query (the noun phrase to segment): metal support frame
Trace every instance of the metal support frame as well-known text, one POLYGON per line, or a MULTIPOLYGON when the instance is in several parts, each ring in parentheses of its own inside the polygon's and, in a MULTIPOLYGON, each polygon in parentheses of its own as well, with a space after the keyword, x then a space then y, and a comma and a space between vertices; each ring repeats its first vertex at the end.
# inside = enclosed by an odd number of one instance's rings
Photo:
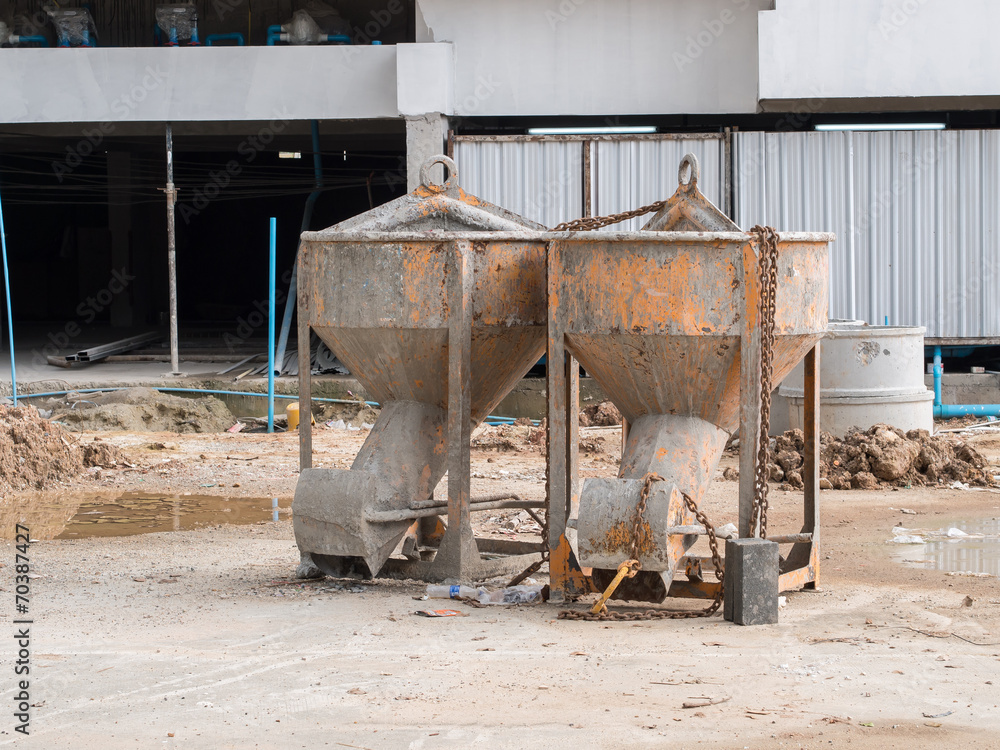
POLYGON ((804 486, 804 522, 801 533, 809 535, 809 541, 797 541, 780 565, 779 591, 800 587, 811 590, 818 590, 820 582, 820 510, 819 465, 820 443, 820 364, 821 346, 818 342, 806 356, 804 362, 804 464, 802 475, 804 486))
MULTIPOLYGON (((564 335, 555 319, 555 312, 550 306, 548 336, 547 424, 549 524, 547 542, 550 553, 550 584, 552 600, 559 601, 593 591, 588 569, 583 569, 573 555, 566 537, 566 521, 579 500, 577 457, 578 453, 579 365, 565 347, 564 335)), ((743 252, 744 273, 741 297, 741 318, 745 323, 741 337, 740 380, 741 385, 740 426, 739 537, 755 536, 750 527, 754 493, 754 477, 759 443, 761 399, 761 355, 758 316, 759 284, 758 257, 753 243, 747 243, 743 252)), ((804 523, 800 533, 771 537, 780 544, 791 544, 792 548, 780 564, 779 590, 801 587, 817 589, 820 579, 819 435, 820 397, 820 344, 816 345, 804 358, 805 373, 804 523)), ((705 599, 713 598, 719 583, 705 580, 676 581, 670 587, 668 596, 705 599)), ((548 270, 550 296, 552 292, 553 260, 550 254, 548 270)))
MULTIPOLYGON (((549 305, 547 357, 547 457, 548 539, 542 541, 548 544, 550 563, 550 600, 557 602, 593 591, 588 569, 582 569, 572 552, 566 533, 568 516, 578 507, 580 497, 578 464, 579 450, 579 364, 565 348, 564 336, 555 319, 555 310, 549 305)), ((552 296, 553 258, 550 252, 548 259, 548 295, 552 296)))
POLYGON ((469 505, 471 494, 470 444, 471 440, 471 361, 473 268, 471 260, 472 244, 469 240, 455 242, 453 258, 454 270, 449 279, 447 417, 447 478, 448 488, 447 527, 437 554, 431 565, 432 577, 464 579, 473 574, 480 561, 471 524, 469 505))

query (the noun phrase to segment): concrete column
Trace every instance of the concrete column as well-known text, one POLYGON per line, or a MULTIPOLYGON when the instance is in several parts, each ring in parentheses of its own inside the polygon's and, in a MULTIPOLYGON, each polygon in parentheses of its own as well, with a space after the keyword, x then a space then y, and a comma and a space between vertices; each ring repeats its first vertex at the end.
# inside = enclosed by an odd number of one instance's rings
MULTIPOLYGON (((118 272, 125 280, 134 275, 131 254, 132 211, 130 200, 131 166, 131 156, 128 152, 116 151, 108 151, 107 158, 109 207, 108 208, 108 223, 111 241, 111 273, 118 272)), ((128 327, 133 325, 132 290, 127 287, 121 290, 113 289, 115 293, 110 308, 111 325, 117 327, 128 327)))
MULTIPOLYGON (((411 191, 419 185, 419 175, 420 167, 429 157, 445 153, 448 129, 448 118, 438 113, 429 113, 418 115, 408 115, 405 119, 406 126, 407 192, 411 191)), ((437 181, 443 181, 444 177, 440 166, 435 168, 431 178, 437 181)))

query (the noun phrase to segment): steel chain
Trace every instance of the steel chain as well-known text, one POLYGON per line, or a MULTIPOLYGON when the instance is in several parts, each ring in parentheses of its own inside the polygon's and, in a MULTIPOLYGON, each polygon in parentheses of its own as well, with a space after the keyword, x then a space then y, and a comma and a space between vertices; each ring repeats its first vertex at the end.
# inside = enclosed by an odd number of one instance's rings
POLYGON ((639 208, 617 214, 598 217, 583 217, 557 225, 552 231, 586 231, 599 229, 605 226, 616 224, 629 219, 636 218, 661 209, 668 203, 665 199, 639 208))
MULTIPOLYGON (((702 610, 685 611, 667 610, 648 610, 641 612, 605 611, 596 614, 585 610, 563 610, 558 615, 558 619, 594 621, 633 621, 671 619, 691 619, 711 616, 721 607, 724 595, 724 565, 719 550, 714 528, 704 513, 687 493, 682 493, 685 505, 698 521, 706 529, 715 573, 719 586, 713 601, 708 607, 702 610)), ((639 538, 638 533, 641 524, 653 483, 657 481, 665 481, 659 474, 649 473, 645 477, 637 508, 631 548, 633 558, 638 559, 639 538)))
POLYGON ((775 329, 777 280, 778 234, 773 228, 757 225, 749 232, 755 235, 759 258, 759 286, 758 319, 761 335, 761 392, 760 427, 754 481, 754 498, 750 529, 753 535, 756 531, 761 539, 766 538, 767 532, 769 461, 769 434, 775 329))

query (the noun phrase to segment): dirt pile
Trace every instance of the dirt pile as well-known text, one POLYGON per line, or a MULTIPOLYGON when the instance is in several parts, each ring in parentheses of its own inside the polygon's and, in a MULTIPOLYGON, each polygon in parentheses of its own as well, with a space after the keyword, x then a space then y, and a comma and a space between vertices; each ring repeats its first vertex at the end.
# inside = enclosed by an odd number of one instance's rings
POLYGON ((67 397, 68 406, 64 403, 50 404, 53 411, 52 420, 63 424, 72 431, 97 430, 174 432, 183 433, 206 433, 226 431, 236 420, 226 405, 220 400, 212 396, 193 399, 159 392, 152 389, 139 387, 99 394, 91 394, 67 397))
POLYGON ((325 423, 343 421, 345 427, 358 428, 373 425, 379 416, 380 409, 371 406, 362 401, 355 403, 320 403, 314 407, 314 417, 319 422, 325 423))
MULTIPOLYGON (((984 457, 957 436, 946 434, 930 435, 925 429, 906 432, 884 424, 878 424, 865 431, 854 429, 841 439, 826 433, 821 433, 820 470, 820 487, 827 489, 873 489, 883 486, 919 486, 958 481, 975 486, 992 486, 994 482, 984 457)), ((776 438, 771 452, 770 479, 798 488, 803 486, 801 473, 805 456, 802 430, 791 430, 776 438)))
POLYGON ((477 429, 472 439, 471 444, 474 449, 487 450, 492 450, 500 452, 519 452, 527 450, 529 446, 529 435, 532 430, 531 426, 509 425, 484 425, 477 429))
POLYGON ((0 492, 13 490, 42 489, 53 483, 67 481, 83 472, 84 465, 82 454, 66 431, 59 426, 41 418, 34 407, 1 407, 0 412, 0 492))
POLYGON ((606 401, 599 404, 585 407, 579 411, 579 425, 583 427, 594 426, 610 426, 622 424, 622 415, 616 406, 611 401, 606 401))
POLYGON ((121 451, 115 446, 104 442, 99 438, 95 437, 93 442, 82 445, 81 449, 83 465, 88 468, 97 467, 109 469, 128 464, 121 451))

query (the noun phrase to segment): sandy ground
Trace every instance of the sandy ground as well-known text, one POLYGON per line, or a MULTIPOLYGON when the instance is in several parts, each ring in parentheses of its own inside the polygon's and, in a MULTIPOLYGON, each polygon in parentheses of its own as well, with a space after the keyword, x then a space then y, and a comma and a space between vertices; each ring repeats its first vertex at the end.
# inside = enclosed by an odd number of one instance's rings
MULTIPOLYGON (((897 545, 885 544, 896 524, 937 528, 956 520, 1000 517, 1000 493, 921 488, 879 491, 823 491, 823 586, 820 592, 790 592, 777 626, 742 628, 721 620, 597 623, 557 621, 557 605, 479 609, 458 605, 467 616, 440 620, 414 616, 424 585, 414 582, 287 582, 297 559, 290 520, 125 537, 40 541, 32 545, 31 644, 31 736, 14 735, 14 640, 3 647, 5 720, 0 720, 0 746, 59 748, 467 748, 577 747, 858 748, 1000 747, 1000 589, 995 578, 968 578, 900 565, 897 545), (683 710, 683 702, 704 697, 721 703, 683 710)), ((297 469, 297 436, 101 433, 124 450, 134 467, 98 471, 41 497, 73 502, 127 492, 292 498, 297 469)), ((520 451, 473 451, 473 494, 508 490, 544 498, 544 460, 537 447, 520 451)), ((348 467, 365 433, 317 429, 316 464, 348 467)), ((619 432, 606 428, 582 431, 586 437, 605 437, 601 451, 582 457, 584 477, 615 474, 619 432)), ((719 480, 713 484, 704 507, 717 523, 735 520, 737 483, 719 480)), ((771 532, 797 530, 801 493, 773 491, 771 532)), ((14 550, 8 540, 0 573, 1 615, 13 630, 14 550)), ((1000 454, 1000 439, 975 439, 995 465, 1000 454)), ((7 508, 40 503, 36 495, 4 499, 7 508)), ((485 519, 488 532, 529 539, 485 519)))

